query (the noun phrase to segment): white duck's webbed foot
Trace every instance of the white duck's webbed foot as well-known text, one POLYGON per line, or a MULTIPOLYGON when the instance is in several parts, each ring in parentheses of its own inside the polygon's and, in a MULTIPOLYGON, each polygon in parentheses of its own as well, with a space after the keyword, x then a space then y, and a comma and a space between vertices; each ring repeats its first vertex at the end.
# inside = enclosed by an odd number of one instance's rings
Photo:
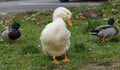
POLYGON ((53 63, 58 64, 60 63, 54 56, 53 59, 53 63))
POLYGON ((64 59, 61 61, 65 62, 69 62, 70 61, 66 55, 66 54, 65 52, 64 59))

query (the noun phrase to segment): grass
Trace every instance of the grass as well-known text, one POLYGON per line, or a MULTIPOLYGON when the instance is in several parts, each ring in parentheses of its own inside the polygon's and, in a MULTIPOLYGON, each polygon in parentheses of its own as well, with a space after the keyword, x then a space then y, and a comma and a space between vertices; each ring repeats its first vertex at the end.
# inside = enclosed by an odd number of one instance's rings
MULTIPOLYGON (((71 61, 67 63, 62 63, 58 65, 52 63, 52 58, 43 54, 42 49, 41 51, 40 39, 39 39, 41 31, 42 31, 47 23, 51 22, 52 20, 51 16, 53 11, 40 12, 36 11, 20 13, 17 14, 13 17, 5 19, 1 19, 0 22, 1 20, 0 30, 2 30, 3 29, 5 25, 9 25, 13 22, 16 21, 21 23, 23 30, 22 32, 21 30, 22 36, 15 42, 17 43, 12 43, 4 44, 0 35, 0 70, 80 70, 79 67, 81 65, 85 63, 91 63, 91 62, 99 64, 97 65, 102 65, 104 66, 109 65, 116 60, 117 56, 119 56, 120 52, 120 46, 119 48, 120 42, 120 36, 119 32, 118 35, 109 39, 108 40, 106 43, 95 43, 95 41, 96 37, 89 34, 89 31, 95 28, 100 25, 105 24, 107 24, 107 21, 105 21, 102 19, 111 16, 112 16, 116 19, 119 19, 120 17, 120 13, 113 15, 111 13, 111 7, 114 2, 116 7, 117 7, 117 11, 120 11, 120 2, 116 0, 113 2, 106 2, 99 6, 97 6, 97 10, 100 11, 103 9, 107 9, 106 10, 104 13, 106 16, 102 18, 98 18, 94 19, 92 18, 84 19, 86 20, 76 18, 76 15, 79 15, 80 11, 86 10, 90 7, 88 6, 73 7, 69 8, 72 11, 73 15, 72 19, 73 21, 73 27, 68 27, 68 28, 71 32, 71 47, 67 53, 69 58, 71 61)), ((115 26, 120 30, 118 22, 116 22, 115 26)))

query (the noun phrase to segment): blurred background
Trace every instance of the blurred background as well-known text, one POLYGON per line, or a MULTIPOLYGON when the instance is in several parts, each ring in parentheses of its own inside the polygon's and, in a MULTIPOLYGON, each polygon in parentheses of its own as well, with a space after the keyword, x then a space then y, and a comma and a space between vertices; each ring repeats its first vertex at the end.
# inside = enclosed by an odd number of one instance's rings
MULTIPOLYGON (((67 2, 72 1, 73 3, 73 1, 77 2, 84 1, 108 1, 106 0, 52 0, 54 1, 67 2)), ((41 1, 39 0, 0 0, 1 2, 6 1, 41 1)), ((47 1, 52 1, 50 0, 44 0, 47 1)))

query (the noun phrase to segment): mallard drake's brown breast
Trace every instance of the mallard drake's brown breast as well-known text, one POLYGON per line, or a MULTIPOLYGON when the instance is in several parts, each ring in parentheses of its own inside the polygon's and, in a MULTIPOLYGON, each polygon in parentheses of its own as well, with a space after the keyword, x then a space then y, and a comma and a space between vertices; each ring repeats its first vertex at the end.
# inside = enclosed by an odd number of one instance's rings
POLYGON ((8 36, 11 40, 15 40, 19 38, 21 35, 20 31, 14 29, 13 28, 11 32, 9 32, 8 36))

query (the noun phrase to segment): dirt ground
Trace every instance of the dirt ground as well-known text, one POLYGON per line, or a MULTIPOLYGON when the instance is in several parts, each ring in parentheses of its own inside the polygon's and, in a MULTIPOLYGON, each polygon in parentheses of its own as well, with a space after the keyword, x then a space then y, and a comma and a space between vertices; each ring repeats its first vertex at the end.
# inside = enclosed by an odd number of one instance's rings
POLYGON ((98 65, 95 63, 93 63, 87 64, 83 66, 78 68, 77 70, 120 70, 120 62, 113 62, 111 65, 107 66, 102 66, 98 65))
POLYGON ((120 70, 120 56, 118 55, 114 60, 114 61, 110 59, 106 59, 110 62, 108 65, 100 65, 99 63, 93 62, 88 63, 80 65, 77 70, 120 70))

